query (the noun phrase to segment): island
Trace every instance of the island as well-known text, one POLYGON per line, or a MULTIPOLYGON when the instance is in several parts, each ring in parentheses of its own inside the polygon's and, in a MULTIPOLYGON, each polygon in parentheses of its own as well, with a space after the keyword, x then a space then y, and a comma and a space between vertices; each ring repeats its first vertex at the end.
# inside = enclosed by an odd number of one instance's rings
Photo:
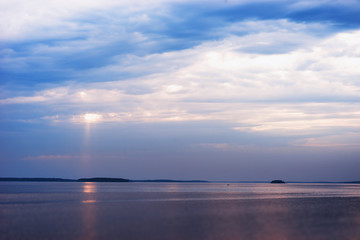
POLYGON ((274 184, 284 184, 286 183, 282 180, 272 180, 271 183, 274 184))
POLYGON ((129 179, 119 178, 108 178, 100 177, 97 177, 93 178, 81 178, 76 181, 81 182, 130 182, 130 180, 129 179))
POLYGON ((195 180, 178 180, 166 179, 144 180, 133 180, 121 178, 113 178, 101 177, 85 178, 75 179, 53 178, 26 178, 6 177, 0 177, 0 182, 6 182, 4 181, 11 182, 142 182, 147 183, 145 182, 158 183, 205 183, 209 181, 195 180))

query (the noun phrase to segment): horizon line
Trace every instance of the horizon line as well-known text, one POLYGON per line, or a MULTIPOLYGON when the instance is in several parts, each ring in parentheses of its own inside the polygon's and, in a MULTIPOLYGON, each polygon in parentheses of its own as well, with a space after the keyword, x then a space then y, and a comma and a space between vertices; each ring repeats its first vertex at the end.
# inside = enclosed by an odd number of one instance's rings
MULTIPOLYGON (((47 177, 0 177, 0 181, 20 181, 37 182, 41 181, 42 182, 185 182, 212 183, 269 183, 272 181, 278 179, 266 180, 205 180, 193 179, 189 180, 169 179, 165 179, 161 178, 157 179, 132 179, 108 177, 101 177, 79 178, 75 179, 69 178, 47 177)), ((305 181, 289 180, 284 183, 360 183, 360 180, 342 181, 324 181, 320 180, 316 181, 305 181)))

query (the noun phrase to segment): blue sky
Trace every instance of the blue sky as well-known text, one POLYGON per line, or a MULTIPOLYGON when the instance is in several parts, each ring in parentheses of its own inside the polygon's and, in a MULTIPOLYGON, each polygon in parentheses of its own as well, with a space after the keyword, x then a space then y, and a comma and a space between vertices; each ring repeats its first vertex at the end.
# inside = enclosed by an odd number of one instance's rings
POLYGON ((67 177, 72 178, 96 176, 142 179, 159 178, 225 180, 268 180, 282 178, 287 180, 332 181, 358 180, 360 148, 360 81, 360 3, 356 1, 300 1, 267 0, 259 1, 116 1, 112 0, 96 1, 73 0, 70 4, 58 0, 0 1, 2 20, 0 24, 0 175, 6 177, 67 177))

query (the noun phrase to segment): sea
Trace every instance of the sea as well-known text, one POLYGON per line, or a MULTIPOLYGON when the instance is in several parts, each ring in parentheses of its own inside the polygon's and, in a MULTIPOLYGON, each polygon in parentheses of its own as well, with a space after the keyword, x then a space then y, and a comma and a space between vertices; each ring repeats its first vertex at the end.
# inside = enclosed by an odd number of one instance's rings
POLYGON ((258 183, 160 183, 122 182, 116 183, 104 182, 100 183, 88 182, 0 182, 0 240, 78 239, 83 240, 107 239, 140 240, 152 239, 187 240, 195 239, 228 240, 336 240, 360 240, 360 184, 329 184, 292 183, 282 184, 258 183))

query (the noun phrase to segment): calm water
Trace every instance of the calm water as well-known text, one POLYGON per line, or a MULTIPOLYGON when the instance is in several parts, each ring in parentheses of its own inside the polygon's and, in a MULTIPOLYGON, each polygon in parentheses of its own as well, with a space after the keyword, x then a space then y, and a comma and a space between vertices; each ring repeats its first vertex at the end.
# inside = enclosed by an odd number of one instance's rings
POLYGON ((291 240, 310 239, 360 239, 360 185, 352 184, 287 184, 283 185, 265 184, 185 183, 81 183, 71 182, 67 183, 5 182, 0 182, 0 239, 170 239, 261 239, 278 240, 287 239, 291 240))

